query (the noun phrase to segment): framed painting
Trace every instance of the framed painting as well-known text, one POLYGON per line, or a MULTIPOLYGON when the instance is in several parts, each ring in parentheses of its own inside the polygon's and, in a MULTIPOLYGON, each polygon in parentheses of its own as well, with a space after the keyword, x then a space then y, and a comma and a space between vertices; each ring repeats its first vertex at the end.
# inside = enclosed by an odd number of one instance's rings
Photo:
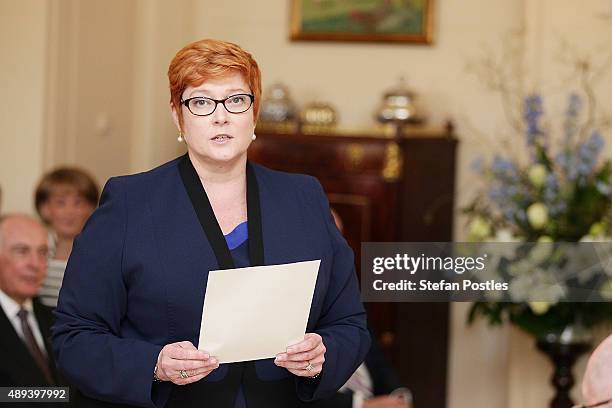
POLYGON ((291 0, 291 40, 334 41, 396 42, 409 43, 431 44, 432 38, 433 0, 291 0))

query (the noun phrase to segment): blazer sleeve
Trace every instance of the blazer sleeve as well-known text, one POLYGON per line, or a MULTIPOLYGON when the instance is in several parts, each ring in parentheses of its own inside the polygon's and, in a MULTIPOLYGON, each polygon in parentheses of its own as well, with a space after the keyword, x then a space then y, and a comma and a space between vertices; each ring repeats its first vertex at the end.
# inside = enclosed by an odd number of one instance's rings
POLYGON ((326 348, 325 361, 321 375, 316 379, 298 378, 298 397, 306 402, 326 397, 331 396, 346 382, 363 361, 370 346, 370 336, 367 328, 366 315, 360 299, 360 293, 355 268, 353 251, 335 226, 327 198, 321 185, 316 179, 312 178, 315 199, 325 223, 326 230, 330 237, 333 250, 332 269, 329 285, 323 304, 322 311, 314 331, 322 336, 326 348))
POLYGON ((82 393, 89 397, 110 402, 152 407, 163 405, 163 401, 153 401, 152 396, 152 379, 153 371, 161 346, 135 339, 121 338, 120 324, 126 313, 127 289, 122 263, 127 223, 125 183, 122 179, 110 179, 104 189, 99 207, 92 215, 75 241, 65 274, 56 311, 56 322, 52 329, 53 350, 59 368, 73 385, 77 386, 82 393))

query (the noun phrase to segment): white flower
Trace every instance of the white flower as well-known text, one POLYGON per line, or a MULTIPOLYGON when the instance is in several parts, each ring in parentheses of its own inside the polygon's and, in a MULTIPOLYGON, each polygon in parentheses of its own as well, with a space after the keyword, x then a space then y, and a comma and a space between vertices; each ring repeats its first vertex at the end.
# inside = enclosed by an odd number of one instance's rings
POLYGON ((536 301, 557 302, 567 294, 567 288, 558 281, 553 271, 538 268, 538 269, 534 271, 534 284, 529 291, 529 299, 532 299, 536 301))
POLYGON ((520 242, 519 238, 513 235, 512 231, 506 228, 502 228, 497 231, 495 237, 495 241, 500 242, 520 242))
POLYGON ((583 236, 580 240, 580 242, 611 242, 612 238, 606 235, 606 226, 601 221, 596 223, 592 224, 587 235, 583 236))
POLYGON ((531 166, 528 170, 528 178, 533 185, 533 186, 537 188, 541 188, 544 184, 547 176, 547 171, 546 167, 542 164, 536 164, 531 166))
POLYGON ((561 275, 565 280, 570 279, 577 279, 581 285, 585 284, 592 279, 595 275, 600 273, 603 265, 603 259, 598 258, 597 248, 597 244, 590 246, 575 244, 565 244, 563 247, 563 255, 566 261, 562 267, 561 275))
POLYGON ((527 212, 528 221, 534 229, 538 230, 544 228, 548 221, 548 209, 546 205, 540 202, 537 202, 528 207, 527 212))
POLYGON ((553 304, 557 302, 566 295, 567 291, 564 285, 558 282, 555 276, 555 272, 548 271, 541 268, 533 268, 530 272, 519 275, 512 279, 510 283, 509 293, 513 301, 527 301, 538 302, 543 301, 553 304))
POLYGON ((524 275, 529 273, 536 267, 529 259, 521 258, 522 259, 515 260, 510 263, 508 267, 508 271, 511 275, 516 276, 524 275))
POLYGON ((470 240, 477 241, 485 240, 487 238, 491 235, 491 226, 488 221, 481 217, 476 217, 469 223, 469 236, 470 240))
POLYGON ((529 252, 528 257, 529 261, 533 264, 538 265, 544 262, 549 260, 553 252, 553 244, 548 241, 543 241, 538 243, 533 246, 529 252))
POLYGON ((483 296, 487 301, 492 302, 500 302, 503 300, 504 296, 503 291, 498 291, 493 290, 489 291, 484 291, 483 296))
POLYGON ((608 279, 600 288, 600 293, 601 297, 607 300, 612 301, 612 279, 608 279))
POLYGON ((598 242, 593 244, 596 253, 598 258, 599 263, 604 272, 608 277, 612 277, 612 251, 610 243, 604 243, 598 242))
POLYGON ((512 279, 509 283, 509 288, 508 292, 512 301, 517 302, 522 302, 528 300, 528 292, 532 285, 533 281, 532 277, 529 276, 529 274, 524 274, 512 279))
POLYGON ((550 308, 551 307, 551 303, 547 302, 538 301, 536 302, 529 302, 528 304, 532 311, 537 315, 542 315, 546 313, 550 308))
POLYGON ((605 227, 602 222, 599 222, 592 224, 589 230, 588 235, 594 237, 599 237, 604 235, 605 231, 605 227))

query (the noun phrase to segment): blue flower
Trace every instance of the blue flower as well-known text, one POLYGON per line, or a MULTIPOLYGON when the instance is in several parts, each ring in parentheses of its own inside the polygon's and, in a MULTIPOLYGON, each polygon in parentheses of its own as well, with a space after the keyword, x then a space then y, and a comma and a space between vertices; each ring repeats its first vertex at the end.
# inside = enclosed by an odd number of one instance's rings
POLYGON ((569 95, 568 106, 566 113, 566 119, 564 124, 565 144, 566 147, 570 145, 576 133, 577 129, 578 116, 579 116, 582 106, 582 100, 575 92, 569 95))
POLYGON ((555 173, 550 173, 546 178, 543 188, 543 195, 545 203, 551 203, 558 198, 559 190, 559 182, 555 173))
POLYGON ((514 164, 510 161, 506 159, 504 159, 498 156, 496 156, 493 161, 492 165, 492 169, 497 172, 501 173, 506 172, 510 172, 514 170, 515 168, 514 164))
POLYGON ((516 196, 519 192, 519 189, 514 185, 509 185, 507 191, 508 195, 512 197, 516 196))
POLYGON ((543 140, 544 132, 540 129, 539 120, 543 113, 543 102, 541 96, 537 95, 530 95, 525 98, 524 107, 524 117, 527 127, 527 143, 528 147, 532 147, 536 145, 543 145, 543 140))
POLYGON ((504 211, 504 217, 508 222, 513 223, 514 221, 514 217, 516 213, 516 210, 511 208, 509 208, 504 211))
POLYGON ((498 187, 494 187, 489 191, 488 195, 491 200, 495 202, 501 202, 505 199, 505 195, 503 192, 504 190, 498 187))
POLYGON ((578 169, 576 164, 572 157, 569 162, 566 171, 568 179, 573 182, 577 179, 578 175, 578 169))
POLYGON ((579 176, 587 176, 590 174, 592 167, 587 162, 583 162, 578 164, 578 172, 579 176))
POLYGON ((612 188, 609 184, 602 182, 604 181, 599 181, 596 183, 596 187, 599 192, 603 195, 607 196, 611 194, 612 192, 612 188))
POLYGON ((546 178, 544 184, 545 188, 552 189, 557 189, 559 185, 559 183, 557 177, 555 173, 549 173, 546 178))
POLYGON ((493 161, 491 165, 491 171, 493 172, 494 176, 498 178, 502 181, 508 183, 514 183, 518 181, 519 177, 519 173, 515 164, 509 160, 496 156, 493 161))
POLYGON ((565 212, 567 209, 567 203, 561 201, 551 205, 549 208, 550 215, 554 217, 558 216, 565 212))
POLYGON ((571 180, 580 179, 581 184, 591 174, 597 165, 598 159, 604 145, 604 141, 599 132, 595 130, 586 142, 579 145, 576 161, 569 169, 570 170, 574 167, 574 171, 567 171, 571 180))
POLYGON ((482 172, 484 165, 484 157, 481 155, 472 161, 470 166, 472 170, 478 172, 482 172))
POLYGON ((589 139, 587 142, 587 146, 591 149, 598 154, 602 149, 603 148, 605 143, 603 138, 598 130, 593 130, 589 139))
POLYGON ((582 107, 582 101, 580 97, 577 93, 573 92, 569 95, 568 102, 568 106, 567 115, 569 116, 576 117, 579 113, 582 107))

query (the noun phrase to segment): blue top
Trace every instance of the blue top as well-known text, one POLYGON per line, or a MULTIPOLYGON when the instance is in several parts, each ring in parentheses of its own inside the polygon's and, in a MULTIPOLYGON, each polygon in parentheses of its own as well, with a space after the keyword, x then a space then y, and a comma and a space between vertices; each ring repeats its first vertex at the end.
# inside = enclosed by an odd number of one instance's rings
MULTIPOLYGON (((229 233, 225 235, 225 239, 230 250, 233 251, 242 245, 248 238, 248 223, 249 222, 245 221, 238 225, 229 233)), ((236 259, 236 254, 232 253, 236 266, 238 261, 243 259, 236 259)), ((246 261, 248 265, 246 266, 250 266, 250 262, 248 259, 248 250, 247 253, 247 257, 246 261)))
MULTIPOLYGON (((225 235, 225 239, 229 248, 236 268, 249 267, 250 263, 248 247, 248 222, 246 221, 237 226, 229 233, 225 235)), ((234 408, 247 408, 246 403, 242 386, 241 386, 235 403, 234 408)))

